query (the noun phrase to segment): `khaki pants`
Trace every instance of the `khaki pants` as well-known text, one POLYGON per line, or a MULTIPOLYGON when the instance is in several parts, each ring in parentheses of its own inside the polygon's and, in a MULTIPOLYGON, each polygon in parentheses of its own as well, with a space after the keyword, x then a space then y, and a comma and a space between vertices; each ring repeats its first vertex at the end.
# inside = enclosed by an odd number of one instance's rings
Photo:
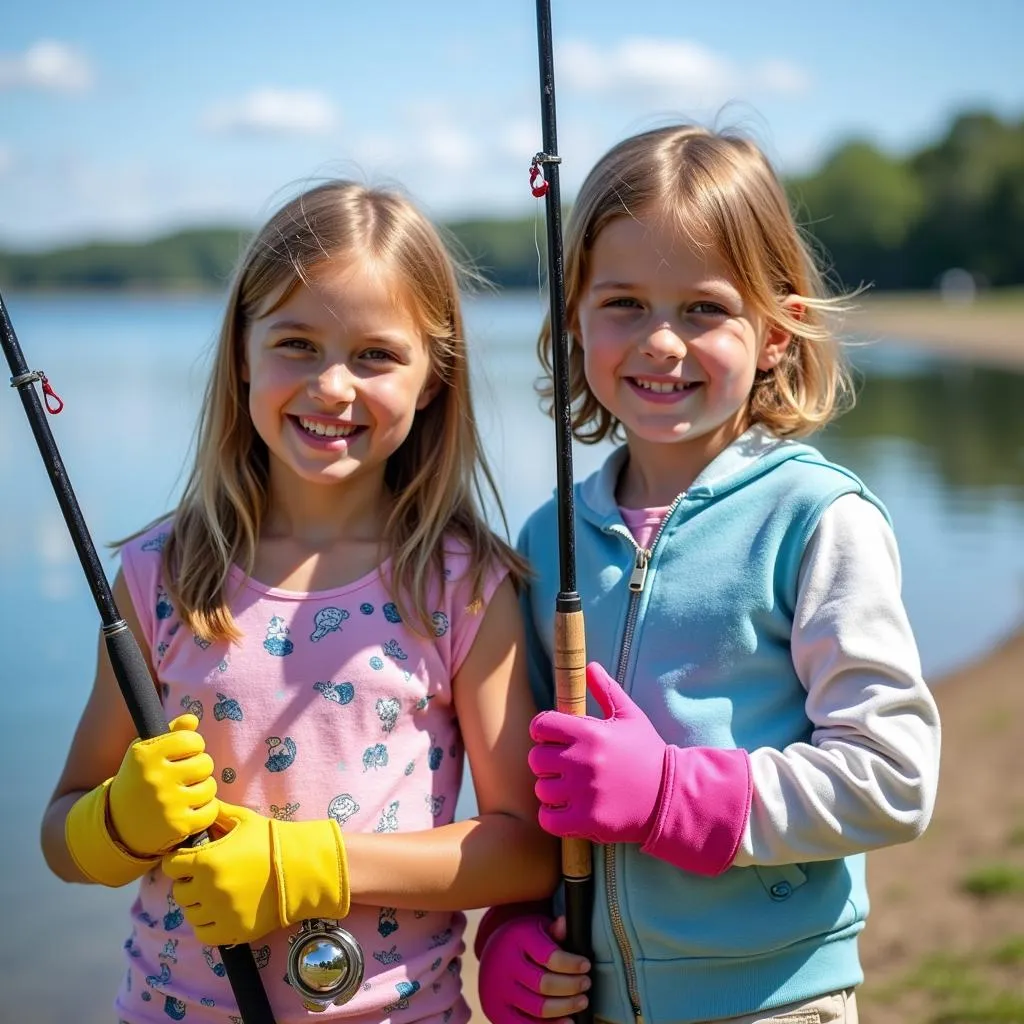
MULTIPOLYGON (((858 1024, 858 1017, 855 994, 852 988, 803 1002, 789 1004, 773 1009, 709 1022, 705 1024, 858 1024)), ((595 1019, 600 1024, 604 1024, 599 1017, 595 1019)))

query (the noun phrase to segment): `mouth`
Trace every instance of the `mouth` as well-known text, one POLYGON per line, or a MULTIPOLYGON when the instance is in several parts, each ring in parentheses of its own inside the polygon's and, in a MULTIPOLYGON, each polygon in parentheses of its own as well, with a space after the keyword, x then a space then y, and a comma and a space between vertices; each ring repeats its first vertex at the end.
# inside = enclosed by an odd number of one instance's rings
POLYGON ((646 397, 662 400, 671 400, 691 393, 703 385, 698 381, 665 380, 656 380, 648 378, 626 377, 627 381, 634 389, 646 397))
POLYGON ((349 443, 366 430, 365 426, 356 424, 325 420, 303 416, 290 416, 289 418, 303 436, 310 440, 327 444, 349 443))

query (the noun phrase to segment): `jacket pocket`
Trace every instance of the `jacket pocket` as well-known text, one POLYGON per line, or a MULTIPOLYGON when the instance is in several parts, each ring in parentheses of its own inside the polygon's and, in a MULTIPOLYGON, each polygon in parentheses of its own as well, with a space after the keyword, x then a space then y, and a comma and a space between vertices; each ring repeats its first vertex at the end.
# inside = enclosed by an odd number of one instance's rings
POLYGON ((782 902, 788 899, 793 893, 807 882, 807 875, 800 865, 791 865, 765 866, 755 866, 754 869, 769 898, 775 902, 782 902))

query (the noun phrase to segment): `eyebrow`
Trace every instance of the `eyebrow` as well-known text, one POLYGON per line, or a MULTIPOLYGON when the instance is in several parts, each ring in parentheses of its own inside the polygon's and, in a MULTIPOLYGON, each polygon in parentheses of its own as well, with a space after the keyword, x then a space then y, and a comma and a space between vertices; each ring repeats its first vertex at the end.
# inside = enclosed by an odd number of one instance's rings
MULTIPOLYGON (((720 297, 724 294, 737 297, 741 294, 735 287, 724 281, 714 280, 706 282, 702 282, 689 289, 696 293, 720 297)), ((594 291, 634 291, 640 287, 634 282, 627 282, 610 280, 596 282, 589 287, 594 291)))
POLYGON ((285 318, 285 319, 275 320, 267 326, 267 331, 296 331, 306 333, 315 333, 316 328, 302 321, 285 318))

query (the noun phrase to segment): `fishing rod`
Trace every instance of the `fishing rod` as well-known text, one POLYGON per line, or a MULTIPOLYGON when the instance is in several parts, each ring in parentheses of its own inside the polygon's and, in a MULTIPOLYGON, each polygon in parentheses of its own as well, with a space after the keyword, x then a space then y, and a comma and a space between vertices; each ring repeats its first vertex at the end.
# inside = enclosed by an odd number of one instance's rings
MULTIPOLYGON (((50 387, 46 377, 40 370, 29 371, 3 299, 0 294, 0 342, 12 374, 10 384, 18 390, 35 439, 101 618, 103 639, 122 694, 140 737, 146 739, 168 732, 168 722, 141 649, 118 609, 48 423, 35 384, 41 383, 49 412, 58 413, 64 405, 50 387)), ((276 1024, 250 948, 246 944, 219 948, 221 958, 244 1024, 276 1024)), ((204 831, 187 842, 190 846, 209 841, 204 831)))
MULTIPOLYGON (((559 566, 559 588, 555 605, 553 662, 557 710, 579 716, 586 714, 586 651, 584 618, 580 596, 576 589, 572 430, 568 340, 565 324, 565 304, 560 192, 550 0, 536 0, 543 151, 535 155, 530 172, 534 195, 545 197, 550 331, 552 340, 554 399, 552 413, 555 422, 559 566)), ((589 841, 578 839, 562 839, 562 863, 567 929, 567 950, 592 959, 591 920, 593 901, 592 851, 589 841)), ((574 1016, 579 1024, 592 1020, 590 1007, 574 1016)))

